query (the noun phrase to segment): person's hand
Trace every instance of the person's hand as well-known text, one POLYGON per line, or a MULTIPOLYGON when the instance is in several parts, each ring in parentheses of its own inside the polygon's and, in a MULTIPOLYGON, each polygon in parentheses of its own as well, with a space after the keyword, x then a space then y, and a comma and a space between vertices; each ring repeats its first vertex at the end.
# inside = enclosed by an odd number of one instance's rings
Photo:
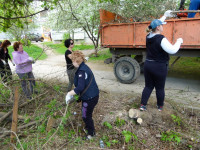
POLYGON ((71 96, 68 92, 65 98, 66 104, 69 104, 71 100, 73 97, 74 96, 71 96))
POLYGON ((33 58, 31 57, 27 58, 33 63, 35 62, 33 58))
POLYGON ((165 17, 173 17, 175 15, 173 15, 171 10, 167 10, 164 14, 165 17))
POLYGON ((15 65, 15 64, 11 59, 11 63, 13 64, 14 67, 15 65))
POLYGON ((85 57, 85 60, 88 61, 89 59, 89 57, 85 57))
POLYGON ((183 39, 182 38, 178 38, 177 41, 178 43, 179 41, 182 45, 183 42, 183 39))

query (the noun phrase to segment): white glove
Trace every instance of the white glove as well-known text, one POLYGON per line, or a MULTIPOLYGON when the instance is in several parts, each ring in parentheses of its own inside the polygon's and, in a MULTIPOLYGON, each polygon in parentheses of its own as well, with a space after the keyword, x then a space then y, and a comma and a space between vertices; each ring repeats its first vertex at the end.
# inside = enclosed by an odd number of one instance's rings
POLYGON ((89 59, 89 57, 85 57, 86 61, 90 60, 89 59))
POLYGON ((34 63, 34 59, 31 57, 27 58, 33 63, 34 63))
POLYGON ((15 64, 12 60, 11 62, 13 65, 14 67, 15 65, 15 64))
POLYGON ((177 41, 178 43, 179 41, 182 45, 183 42, 183 39, 182 38, 178 38, 177 41))
POLYGON ((1 60, 5 66, 7 63, 3 60, 1 58, 1 60))
POLYGON ((67 94, 65 100, 67 105, 68 104, 70 103, 72 98, 74 97, 72 96, 68 93, 67 94))
POLYGON ((164 14, 165 17, 174 17, 174 15, 173 15, 171 10, 167 10, 164 14))

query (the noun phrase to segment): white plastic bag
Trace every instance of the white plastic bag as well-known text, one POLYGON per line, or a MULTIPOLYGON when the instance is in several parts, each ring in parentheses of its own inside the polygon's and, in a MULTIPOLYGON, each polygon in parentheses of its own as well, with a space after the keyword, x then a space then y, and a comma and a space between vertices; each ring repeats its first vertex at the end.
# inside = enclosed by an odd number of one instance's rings
POLYGON ((69 94, 68 92, 65 98, 66 104, 68 104, 73 101, 73 96, 69 95, 69 94))

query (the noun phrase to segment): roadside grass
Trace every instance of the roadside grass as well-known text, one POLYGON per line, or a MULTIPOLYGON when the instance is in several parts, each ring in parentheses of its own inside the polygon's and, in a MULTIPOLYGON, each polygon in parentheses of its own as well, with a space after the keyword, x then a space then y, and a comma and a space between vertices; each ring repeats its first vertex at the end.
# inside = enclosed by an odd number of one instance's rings
POLYGON ((99 51, 98 50, 98 55, 96 58, 93 54, 90 58, 89 61, 95 61, 95 62, 99 61, 103 61, 108 58, 111 58, 112 56, 112 55, 109 50, 110 49, 104 49, 99 51))
MULTIPOLYGON (((168 71, 169 76, 185 78, 200 79, 200 57, 182 57, 175 63, 173 67, 171 67, 171 65, 174 61, 176 58, 175 56, 171 56, 170 58, 169 67, 169 73, 168 71)), ((112 56, 112 55, 109 50, 110 49, 106 49, 98 52, 98 57, 93 56, 91 57, 90 57, 89 61, 93 61, 95 62, 99 61, 103 61, 108 58, 111 58, 112 56)), ((132 56, 133 58, 135 57, 133 56, 132 56)))
MULTIPOLYGON (((64 43, 55 44, 52 42, 44 42, 43 44, 53 49, 57 52, 61 54, 64 54, 67 49, 64 45, 64 43)), ((86 45, 80 44, 82 45, 77 45, 75 44, 74 48, 72 49, 76 51, 77 50, 85 50, 94 49, 94 46, 92 45, 86 45)))
MULTIPOLYGON (((26 51, 31 58, 32 56, 35 60, 38 56, 39 57, 38 60, 43 60, 48 57, 47 56, 45 53, 44 51, 43 53, 43 49, 33 44, 32 43, 29 47, 27 46, 23 46, 24 51, 26 51), (42 52, 42 56, 41 54, 42 52)), ((14 51, 13 46, 10 46, 8 47, 10 56, 12 57, 12 52, 14 51)))
MULTIPOLYGON (((181 57, 174 65, 173 67, 169 69, 169 72, 168 72, 170 76, 185 78, 185 77, 189 78, 198 79, 199 81, 200 77, 200 57, 181 57)), ((171 56, 171 58, 169 64, 171 65, 176 58, 175 56, 171 56)))

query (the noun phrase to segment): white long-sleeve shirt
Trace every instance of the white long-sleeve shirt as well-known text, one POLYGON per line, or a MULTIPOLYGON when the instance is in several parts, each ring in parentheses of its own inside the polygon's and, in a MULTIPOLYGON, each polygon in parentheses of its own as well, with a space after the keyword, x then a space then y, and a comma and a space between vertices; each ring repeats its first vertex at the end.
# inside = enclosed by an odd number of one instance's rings
MULTIPOLYGON (((161 46, 164 51, 170 54, 174 54, 180 49, 181 43, 180 41, 175 41, 177 42, 173 45, 166 39, 168 38, 163 38, 161 42, 161 46)), ((155 34, 151 32, 148 37, 149 38, 151 38, 156 35, 157 34, 155 34)), ((163 22, 164 22, 166 18, 167 17, 163 16, 159 19, 163 22)))

